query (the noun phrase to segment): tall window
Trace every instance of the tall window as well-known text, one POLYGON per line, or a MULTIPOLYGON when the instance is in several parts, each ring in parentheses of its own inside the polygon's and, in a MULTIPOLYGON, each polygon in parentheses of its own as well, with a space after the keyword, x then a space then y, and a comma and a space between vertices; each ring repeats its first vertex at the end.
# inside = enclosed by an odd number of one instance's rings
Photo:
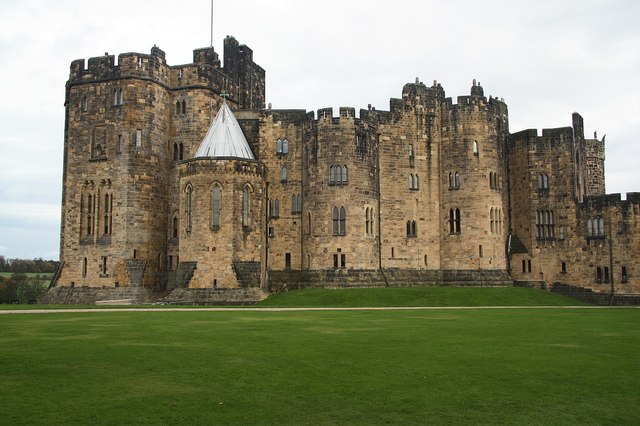
POLYGON ((172 238, 178 238, 179 232, 179 222, 178 213, 175 213, 172 219, 172 238))
POLYGON ((82 267, 82 276, 85 277, 87 276, 88 265, 88 261, 87 257, 84 257, 82 267))
POLYGON ((473 154, 474 156, 478 156, 479 154, 479 149, 478 142, 474 140, 473 143, 473 154))
POLYGON ((460 186, 460 177, 458 172, 456 171, 454 176, 455 182, 454 181, 455 188, 459 188, 460 186))
POLYGON ((82 112, 86 112, 88 109, 88 99, 86 94, 85 94, 82 99, 81 106, 81 110, 82 112))
POLYGON ((190 232, 192 227, 192 223, 193 193, 193 189, 191 184, 187 184, 186 189, 186 232, 190 232))
POLYGON ((545 191, 549 189, 548 179, 548 175, 545 173, 540 173, 538 176, 538 184, 537 186, 539 191, 545 191))
POLYGON ((269 216, 273 218, 278 218, 279 216, 279 201, 277 200, 273 199, 269 200, 269 216))
POLYGON ((112 228, 112 206, 113 202, 112 198, 112 194, 105 194, 104 198, 103 215, 103 225, 104 235, 110 235, 112 228))
POLYGON ((412 144, 409 144, 409 158, 414 158, 414 148, 412 144))
POLYGON ((366 234, 369 235, 373 235, 374 233, 373 211, 373 207, 367 207, 365 210, 365 226, 366 234))
POLYGON ((136 131, 136 135, 135 144, 136 148, 140 148, 142 143, 142 131, 141 129, 137 129, 136 131))
POLYGON ((245 185, 243 189, 242 204, 242 221, 243 227, 248 227, 249 225, 250 202, 250 193, 249 186, 245 185))
POLYGON ((330 185, 334 185, 347 184, 348 182, 348 170, 346 165, 343 166, 339 165, 330 165, 330 177, 329 181, 330 185))
POLYGON ((288 139, 285 138, 282 142, 282 153, 284 154, 288 154, 289 152, 289 143, 288 139))
POLYGON ((456 209, 451 208, 449 212, 449 229, 451 234, 459 234, 461 231, 461 217, 459 208, 454 208, 456 209))
POLYGON ((93 233, 94 210, 95 206, 94 203, 94 199, 90 193, 87 197, 87 208, 86 213, 87 217, 86 230, 86 235, 90 237, 93 233))
POLYGON ((419 179, 417 174, 410 174, 409 179, 409 189, 414 190, 418 190, 419 188, 419 179))
POLYGON ((121 88, 115 88, 114 91, 113 106, 118 106, 123 105, 123 89, 121 88))
POLYGON ((454 184, 453 175, 450 171, 448 178, 449 176, 449 188, 453 188, 454 184))
POLYGON ((411 237, 416 237, 417 235, 417 230, 416 221, 407 221, 406 226, 406 235, 408 238, 411 237))
POLYGON ((278 154, 282 154, 283 150, 283 142, 281 139, 277 139, 276 144, 276 153, 278 154))
POLYGON ((283 166, 281 170, 281 180, 282 182, 286 182, 287 180, 287 170, 286 166, 283 166))
POLYGON ((291 209, 292 213, 300 213, 302 210, 302 204, 301 195, 292 194, 291 201, 291 209))
POLYGON ((213 186, 212 191, 212 227, 215 229, 220 227, 221 203, 221 188, 219 184, 215 183, 213 186))
POLYGON ((536 235, 537 239, 552 239, 555 237, 554 220, 554 214, 552 210, 537 210, 536 213, 536 235))
POLYGON ((333 210, 332 220, 333 226, 333 235, 346 235, 346 211, 344 207, 334 207, 333 210))

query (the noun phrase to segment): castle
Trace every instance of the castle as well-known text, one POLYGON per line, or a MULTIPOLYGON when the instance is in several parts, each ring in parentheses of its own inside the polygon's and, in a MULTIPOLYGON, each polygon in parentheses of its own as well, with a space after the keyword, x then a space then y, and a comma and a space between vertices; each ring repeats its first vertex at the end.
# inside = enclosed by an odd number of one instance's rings
POLYGON ((162 50, 154 46, 149 54, 130 53, 104 56, 73 61, 66 86, 64 160, 60 268, 50 294, 71 303, 79 289, 97 299, 154 290, 175 301, 244 302, 264 297, 265 292, 313 286, 474 285, 578 286, 604 293, 640 293, 640 193, 604 195, 604 139, 585 139, 582 116, 574 112, 570 127, 509 133, 508 108, 503 100, 485 96, 483 87, 474 80, 470 94, 451 100, 437 81, 430 87, 419 81, 404 85, 401 98, 391 99, 389 111, 341 107, 335 116, 331 107, 313 112, 265 108, 265 71, 253 61, 252 50, 232 37, 224 38, 224 65, 213 48, 195 49, 192 64, 169 66, 162 50))

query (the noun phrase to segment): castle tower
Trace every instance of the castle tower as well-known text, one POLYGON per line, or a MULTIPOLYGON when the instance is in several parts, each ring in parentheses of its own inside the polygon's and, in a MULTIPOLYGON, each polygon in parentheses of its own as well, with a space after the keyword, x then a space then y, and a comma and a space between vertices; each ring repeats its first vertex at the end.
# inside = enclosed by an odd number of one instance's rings
POLYGON ((180 183, 180 211, 179 248, 180 258, 176 281, 177 287, 204 288, 223 288, 260 287, 264 279, 264 213, 265 169, 255 158, 233 114, 227 105, 223 103, 194 157, 178 164, 180 183))
POLYGON ((505 243, 508 231, 507 214, 505 151, 508 128, 506 104, 496 99, 485 97, 482 87, 474 79, 470 96, 458 96, 456 105, 452 105, 449 99, 443 106, 441 157, 441 225, 442 235, 441 268, 446 269, 506 270, 505 243))

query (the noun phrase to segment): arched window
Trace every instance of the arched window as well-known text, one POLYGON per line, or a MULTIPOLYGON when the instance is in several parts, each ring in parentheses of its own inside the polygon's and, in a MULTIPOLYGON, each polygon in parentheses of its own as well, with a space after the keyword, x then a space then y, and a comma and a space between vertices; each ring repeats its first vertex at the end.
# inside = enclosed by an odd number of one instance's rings
POLYGON ((281 170, 281 180, 282 182, 286 182, 287 180, 287 170, 286 166, 283 166, 281 170))
POLYGON ((81 109, 84 113, 85 112, 88 110, 88 99, 86 94, 85 94, 82 99, 81 105, 81 109))
POLYGON ((414 156, 414 148, 412 144, 409 144, 409 158, 413 158, 414 156))
POLYGON ((184 158, 184 145, 185 144, 181 143, 179 145, 179 160, 183 160, 184 158))
POLYGON ((175 213, 172 220, 172 238, 178 238, 179 228, 179 220, 178 215, 179 214, 175 213))
POLYGON ((112 204, 113 206, 112 194, 105 194, 104 199, 103 214, 104 212, 103 219, 103 225, 104 235, 111 235, 112 231, 111 227, 112 223, 112 204))
POLYGON ((340 210, 340 235, 346 235, 346 211, 344 207, 341 207, 340 210))
POLYGON ((343 184, 347 183, 348 181, 348 172, 347 167, 345 164, 342 169, 342 176, 341 180, 343 184))
POLYGON ((474 140, 473 143, 473 154, 474 156, 478 156, 479 154, 479 149, 478 142, 474 140))
POLYGON ((276 146, 276 152, 277 154, 281 154, 283 151, 283 142, 281 139, 277 139, 276 146))
POLYGON ((182 114, 186 114, 186 101, 183 100, 182 103, 182 111, 181 109, 182 114))
POLYGON ((493 187, 495 190, 499 190, 500 188, 498 180, 498 175, 497 173, 493 173, 493 187))
POLYGON ((176 161, 179 159, 179 152, 177 143, 174 143, 173 146, 173 160, 176 161))
POLYGON ((192 228, 192 220, 193 210, 192 212, 193 204, 193 189, 190 183, 186 187, 186 232, 190 232, 192 228))
POLYGON ((297 197, 297 212, 300 213, 302 212, 302 201, 301 194, 298 194, 297 197))
POLYGON ((455 188, 459 188, 460 186, 460 177, 458 172, 455 172, 455 188))
POLYGON ((450 171, 449 176, 449 188, 453 188, 454 184, 453 175, 450 171))
POLYGON ((297 213, 298 211, 297 199, 296 194, 292 194, 291 199, 291 212, 293 213, 297 213))
POLYGON ((87 257, 84 257, 82 267, 82 276, 85 277, 87 276, 88 265, 88 261, 87 257))
POLYGON ((176 115, 180 115, 181 105, 180 106, 180 101, 176 101, 175 112, 176 115))
POLYGON ((250 188, 248 184, 243 187, 242 204, 242 223, 243 227, 248 227, 250 223, 249 224, 250 204, 250 188))
POLYGON ((332 219, 333 229, 333 235, 339 235, 339 210, 338 208, 334 206, 333 211, 332 219))
POLYGON ((211 224, 214 229, 220 228, 221 218, 221 188, 218 183, 214 183, 212 190, 212 217, 211 215, 212 220, 211 224))
POLYGON ((450 234, 451 234, 455 233, 455 214, 453 209, 450 209, 449 214, 449 228, 450 234))
POLYGON ((495 225, 494 220, 495 222, 495 215, 494 210, 492 207, 490 210, 490 229, 492 234, 496 233, 495 232, 495 225))
POLYGON ((335 168, 332 164, 330 167, 330 184, 332 184, 336 182, 336 166, 335 168))
POLYGON ((86 232, 87 236, 91 236, 92 234, 93 222, 93 210, 94 208, 93 199, 92 195, 88 195, 87 200, 87 225, 86 232))
POLYGON ((489 175, 489 179, 490 189, 494 189, 493 172, 490 172, 489 175))
POLYGON ((113 105, 115 106, 119 105, 118 100, 119 102, 119 97, 118 90, 116 87, 113 92, 114 95, 113 100, 113 105))
POLYGON ((598 218, 598 236, 603 236, 605 235, 604 226, 604 221, 602 217, 598 218))
POLYGON ((285 138, 282 142, 282 153, 284 154, 288 154, 289 152, 289 143, 288 139, 285 138))

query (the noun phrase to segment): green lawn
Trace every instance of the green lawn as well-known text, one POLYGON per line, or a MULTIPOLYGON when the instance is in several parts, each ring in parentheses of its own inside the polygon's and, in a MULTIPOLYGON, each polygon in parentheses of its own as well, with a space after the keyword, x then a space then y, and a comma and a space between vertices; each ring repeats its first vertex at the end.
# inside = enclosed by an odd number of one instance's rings
POLYGON ((286 424, 294 425, 343 424, 510 424, 514 425, 541 424, 636 424, 640 416, 640 309, 523 308, 515 309, 265 312, 249 310, 238 312, 166 312, 108 312, 0 315, 0 406, 3 424, 286 424))
POLYGON ((409 287, 338 289, 310 289, 293 291, 273 295, 256 305, 262 307, 354 307, 445 306, 568 306, 585 305, 579 300, 548 292, 534 289, 513 287, 460 287, 432 286, 430 287, 409 287))

